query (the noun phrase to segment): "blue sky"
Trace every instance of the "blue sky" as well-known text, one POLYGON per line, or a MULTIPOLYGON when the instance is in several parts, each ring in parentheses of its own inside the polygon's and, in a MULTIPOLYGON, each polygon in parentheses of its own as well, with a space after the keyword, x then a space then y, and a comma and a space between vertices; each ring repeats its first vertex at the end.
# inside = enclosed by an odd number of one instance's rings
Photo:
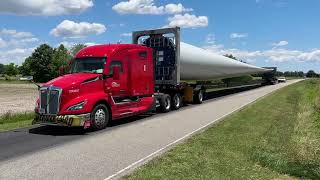
POLYGON ((237 57, 257 66, 277 66, 281 71, 292 70, 299 70, 306 71, 310 69, 320 72, 320 24, 318 19, 320 15, 320 0, 310 0, 306 1, 298 0, 197 0, 180 1, 176 0, 94 0, 71 0, 67 2, 63 0, 52 0, 45 2, 41 0, 18 0, 14 2, 10 0, 1 0, 0 5, 0 63, 7 63, 12 62, 21 64, 27 56, 31 54, 34 48, 43 43, 47 43, 54 47, 61 43, 69 47, 75 43, 101 44, 106 43, 115 43, 120 40, 124 43, 131 43, 130 33, 131 31, 178 25, 182 27, 182 41, 210 50, 215 53, 223 54, 232 53, 237 57))

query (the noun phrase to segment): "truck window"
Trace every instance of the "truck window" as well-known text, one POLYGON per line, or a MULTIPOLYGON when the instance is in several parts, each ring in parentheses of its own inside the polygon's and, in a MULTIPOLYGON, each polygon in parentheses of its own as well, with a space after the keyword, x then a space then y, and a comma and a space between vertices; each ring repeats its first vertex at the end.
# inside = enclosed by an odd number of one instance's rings
POLYGON ((102 73, 103 71, 106 60, 106 58, 102 57, 86 57, 82 58, 77 58, 72 62, 71 66, 70 73, 102 73))
POLYGON ((109 72, 111 74, 113 74, 113 68, 114 66, 118 66, 121 74, 123 71, 122 62, 118 61, 113 61, 110 63, 110 67, 109 72))

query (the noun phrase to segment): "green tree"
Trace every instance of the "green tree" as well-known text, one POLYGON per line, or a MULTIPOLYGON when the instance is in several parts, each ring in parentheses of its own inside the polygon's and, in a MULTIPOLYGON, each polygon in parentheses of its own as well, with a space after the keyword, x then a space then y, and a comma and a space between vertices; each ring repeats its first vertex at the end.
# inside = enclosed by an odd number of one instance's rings
POLYGON ((231 54, 227 54, 223 56, 236 60, 238 59, 231 54))
POLYGON ((85 45, 83 44, 77 44, 73 46, 70 51, 70 55, 73 57, 82 49, 88 46, 85 45))
POLYGON ((66 67, 68 63, 68 62, 72 57, 69 53, 67 49, 61 44, 58 48, 54 49, 53 59, 51 67, 53 75, 51 76, 55 77, 59 76, 59 68, 62 66, 66 67))
POLYGON ((4 64, 1 64, 0 62, 0 74, 4 74, 5 68, 4 64))
POLYGON ((11 63, 7 65, 4 65, 4 74, 6 74, 10 76, 14 76, 18 74, 18 66, 13 63, 11 63))
POLYGON ((319 76, 315 71, 311 70, 309 70, 306 75, 306 77, 312 78, 316 77, 320 77, 319 76))
POLYGON ((231 54, 227 54, 223 56, 230 58, 231 59, 233 59, 244 63, 248 63, 245 61, 237 58, 231 54))
POLYGON ((23 64, 23 68, 25 72, 30 73, 29 75, 32 75, 35 81, 38 82, 46 82, 54 77, 53 74, 52 70, 52 66, 54 50, 53 48, 46 44, 42 44, 33 52, 31 56, 27 58, 25 62, 23 64))
POLYGON ((276 71, 275 74, 275 76, 283 76, 284 74, 284 73, 280 71, 276 71))
POLYGON ((24 76, 30 75, 32 74, 31 71, 32 67, 31 69, 32 60, 31 56, 27 58, 26 58, 24 62, 23 62, 21 67, 20 68, 20 73, 24 76))
POLYGON ((303 71, 299 71, 298 74, 299 77, 304 77, 304 72, 303 71))

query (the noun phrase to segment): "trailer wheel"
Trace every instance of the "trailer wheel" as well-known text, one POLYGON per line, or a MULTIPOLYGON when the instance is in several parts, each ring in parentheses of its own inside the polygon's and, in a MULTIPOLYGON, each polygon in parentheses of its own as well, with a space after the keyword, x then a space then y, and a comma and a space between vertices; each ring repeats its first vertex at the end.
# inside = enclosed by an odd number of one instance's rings
POLYGON ((165 113, 170 111, 171 105, 171 98, 168 94, 164 94, 161 98, 159 104, 160 102, 160 108, 161 112, 165 113))
POLYGON ((171 105, 173 110, 177 110, 178 109, 181 107, 183 102, 182 101, 182 96, 178 93, 176 93, 172 98, 172 100, 171 105))
POLYGON ((200 91, 195 92, 193 99, 194 99, 194 103, 197 104, 201 104, 203 101, 204 94, 203 90, 198 90, 200 91))
POLYGON ((106 127, 108 123, 110 118, 109 116, 109 112, 107 107, 103 104, 99 104, 95 106, 95 107, 91 113, 92 128, 95 130, 100 130, 106 128, 106 127))

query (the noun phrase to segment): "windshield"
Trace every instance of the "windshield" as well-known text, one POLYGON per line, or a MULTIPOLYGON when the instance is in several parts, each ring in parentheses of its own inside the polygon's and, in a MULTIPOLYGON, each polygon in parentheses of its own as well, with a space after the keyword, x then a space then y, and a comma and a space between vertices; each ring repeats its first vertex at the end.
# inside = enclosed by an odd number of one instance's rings
POLYGON ((106 58, 102 57, 88 57, 84 58, 78 58, 73 61, 71 65, 70 73, 103 73, 104 66, 106 61, 106 58))

